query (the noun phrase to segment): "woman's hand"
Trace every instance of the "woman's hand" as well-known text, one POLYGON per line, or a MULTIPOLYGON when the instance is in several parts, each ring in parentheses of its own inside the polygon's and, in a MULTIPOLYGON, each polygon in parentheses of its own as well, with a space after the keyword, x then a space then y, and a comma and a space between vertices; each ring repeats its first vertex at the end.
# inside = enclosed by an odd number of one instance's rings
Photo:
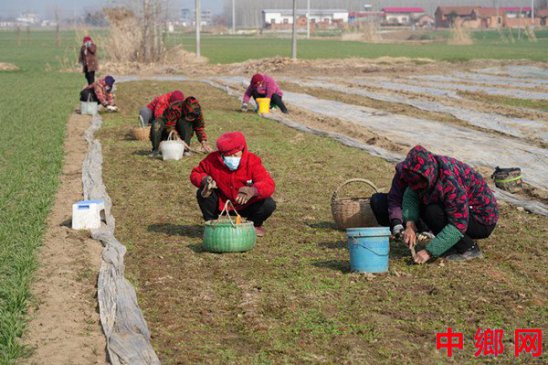
POLYGON ((420 250, 414 257, 414 259, 415 263, 420 264, 426 263, 429 259, 430 261, 431 255, 425 250, 420 250))
POLYGON ((207 142, 208 141, 202 141, 201 144, 203 150, 207 153, 213 152, 212 151, 212 149, 207 142))
POLYGON ((416 231, 416 227, 414 223, 415 222, 406 222, 406 227, 403 233, 403 242, 410 248, 415 246, 417 241, 416 231))

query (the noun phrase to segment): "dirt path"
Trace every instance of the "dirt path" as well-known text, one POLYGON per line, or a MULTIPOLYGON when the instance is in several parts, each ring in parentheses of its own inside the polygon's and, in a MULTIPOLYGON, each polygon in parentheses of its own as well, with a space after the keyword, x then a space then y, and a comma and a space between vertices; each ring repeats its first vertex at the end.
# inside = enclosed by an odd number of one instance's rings
POLYGON ((65 140, 65 160, 59 188, 54 205, 47 219, 48 226, 44 238, 44 242, 39 254, 38 267, 33 284, 32 293, 35 301, 29 309, 31 319, 23 342, 33 349, 31 356, 23 361, 26 364, 102 364, 106 363, 105 340, 100 325, 97 307, 95 284, 99 267, 102 247, 100 243, 90 238, 88 231, 74 231, 70 228, 73 203, 82 199, 82 162, 87 151, 87 144, 83 138, 84 131, 89 127, 90 117, 73 114, 69 120, 65 140))

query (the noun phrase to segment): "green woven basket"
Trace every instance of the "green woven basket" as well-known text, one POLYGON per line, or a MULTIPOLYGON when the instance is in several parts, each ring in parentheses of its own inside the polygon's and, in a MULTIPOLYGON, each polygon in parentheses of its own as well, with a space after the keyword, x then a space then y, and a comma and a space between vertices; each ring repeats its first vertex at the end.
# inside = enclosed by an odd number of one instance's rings
POLYGON ((228 201, 220 215, 218 220, 209 221, 205 223, 203 242, 203 247, 206 251, 219 253, 232 252, 242 252, 250 250, 255 246, 256 240, 256 234, 253 222, 244 222, 236 224, 228 214, 227 206, 230 201, 228 201), (226 217, 223 217, 223 213, 226 213, 226 217))

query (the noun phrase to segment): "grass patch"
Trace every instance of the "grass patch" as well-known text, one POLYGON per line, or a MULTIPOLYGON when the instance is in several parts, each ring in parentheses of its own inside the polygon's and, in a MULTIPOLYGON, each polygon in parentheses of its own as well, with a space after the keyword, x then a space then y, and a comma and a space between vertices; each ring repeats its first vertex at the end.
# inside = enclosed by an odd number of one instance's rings
MULTIPOLYGON (((446 362, 448 357, 435 351, 435 333, 451 327, 465 335, 465 349, 456 353, 454 361, 461 363, 484 363, 486 358, 475 358, 474 335, 478 327, 504 328, 506 352, 497 360, 513 363, 512 333, 515 328, 546 326, 546 244, 541 238, 547 220, 503 205, 500 223, 492 237, 481 244, 488 259, 471 263, 420 266, 410 265, 408 250, 392 242, 389 274, 373 278, 350 273, 344 233, 333 229, 329 203, 332 191, 346 179, 357 176, 369 179, 386 188, 390 182, 393 166, 362 151, 346 147, 332 140, 304 134, 252 114, 238 113, 239 102, 220 91, 199 83, 137 82, 119 85, 118 102, 122 111, 119 115, 108 115, 99 134, 104 150, 104 178, 114 204, 113 213, 117 220, 117 237, 123 242, 132 241, 127 256, 127 273, 139 283, 138 298, 153 335, 153 344, 164 364, 191 363, 324 363, 427 364, 446 362), (205 112, 207 133, 212 141, 225 131, 243 130, 247 138, 250 150, 258 154, 276 181, 278 209, 266 223, 267 234, 249 253, 218 255, 201 250, 202 220, 188 176, 203 155, 195 155, 178 162, 166 162, 148 159, 149 144, 126 138, 129 127, 134 125, 136 112, 151 97, 176 87, 199 99, 205 112)), ((358 194, 359 186, 348 190, 350 194, 358 194)))
POLYGON ((63 50, 53 48, 53 37, 50 44, 38 33, 23 34, 22 44, 18 46, 13 33, 0 32, 0 61, 13 63, 20 67, 20 71, 0 72, 0 123, 3 131, 0 135, 0 238, 0 363, 11 364, 26 351, 18 341, 24 330, 30 282, 36 265, 36 250, 41 244, 47 214, 54 199, 63 160, 63 143, 66 121, 78 99, 78 92, 83 80, 79 75, 45 71, 46 64, 56 55, 61 55, 63 50))
MULTIPOLYGON (((298 39, 298 57, 302 59, 345 58, 353 57, 376 58, 387 56, 395 57, 426 58, 454 62, 462 62, 474 59, 525 59, 537 61, 547 61, 548 57, 545 51, 548 46, 548 37, 539 37, 538 42, 531 42, 523 39, 512 43, 503 41, 500 37, 491 36, 484 39, 476 39, 474 45, 449 45, 442 43, 409 44, 404 43, 390 44, 379 44, 328 39, 298 39)), ((278 56, 290 57, 291 47, 291 39, 223 36, 204 35, 201 42, 201 54, 209 59, 211 63, 224 63, 241 62, 246 60, 278 56)), ((180 44, 188 51, 195 52, 195 40, 193 36, 176 34, 168 36, 168 45, 180 44)))
POLYGON ((494 104, 515 107, 519 107, 526 108, 535 109, 543 111, 548 111, 548 100, 540 100, 530 99, 514 98, 506 96, 492 95, 480 92, 476 92, 460 91, 460 90, 456 93, 471 100, 481 101, 494 104))

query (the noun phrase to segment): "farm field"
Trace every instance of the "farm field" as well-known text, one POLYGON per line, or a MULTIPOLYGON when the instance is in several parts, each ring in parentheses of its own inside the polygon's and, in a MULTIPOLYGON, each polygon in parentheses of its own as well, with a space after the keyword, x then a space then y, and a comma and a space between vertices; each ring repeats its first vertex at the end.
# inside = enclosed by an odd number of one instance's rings
MULTIPOLYGON (((547 61, 548 31, 539 31, 537 34, 538 42, 530 42, 526 39, 517 40, 510 42, 507 38, 503 39, 495 32, 486 32, 482 34, 474 34, 475 43, 471 45, 465 45, 453 46, 442 43, 407 44, 403 43, 370 43, 351 41, 342 41, 334 39, 298 39, 298 57, 302 59, 319 59, 359 57, 364 58, 394 57, 425 58, 436 60, 455 62, 461 62, 476 59, 525 59, 535 61, 547 61)), ((220 36, 204 35, 201 42, 201 54, 209 59, 209 63, 226 63, 241 62, 251 59, 271 57, 290 57, 289 39, 220 36)), ((195 52, 195 38, 191 35, 169 35, 168 44, 181 45, 190 52, 195 52)))
POLYGON ((0 239, 0 363, 9 363, 26 352, 18 339, 24 332, 31 280, 36 266, 36 252, 42 241, 47 216, 58 186, 58 176, 63 163, 63 144, 66 122, 75 105, 74 90, 81 86, 79 75, 43 71, 47 63, 55 65, 59 50, 55 49, 52 36, 32 33, 28 37, 25 33, 19 47, 13 33, 0 32, 0 61, 18 65, 19 71, 0 71, 0 121, 3 131, 0 136, 0 239))
MULTIPOLYGON (((465 363, 485 363, 485 358, 474 358, 474 336, 478 328, 500 328, 505 331, 504 348, 513 349, 512 330, 525 326, 545 327, 546 259, 545 228, 546 218, 519 211, 505 203, 501 204, 502 218, 494 234, 482 244, 487 260, 460 264, 439 261, 425 266, 411 266, 408 251, 393 241, 389 275, 373 277, 350 273, 344 233, 334 230, 329 205, 332 191, 346 179, 359 176, 388 187, 393 166, 383 160, 325 138, 308 135, 254 115, 239 113, 237 100, 206 84, 193 82, 173 83, 142 81, 119 85, 118 101, 123 112, 115 116, 109 115, 99 136, 104 146, 106 183, 113 201, 119 239, 128 245, 127 272, 138 291, 140 303, 153 334, 152 343, 164 364, 189 363, 408 363, 427 364, 444 361, 446 355, 435 350, 435 333, 450 327, 464 333, 465 349, 456 353, 455 361, 465 363), (250 150, 259 154, 276 181, 278 209, 267 223, 268 233, 250 253, 229 255, 210 254, 201 250, 202 223, 195 197, 195 189, 188 181, 190 170, 203 156, 195 155, 178 162, 168 163, 147 158, 149 144, 128 139, 128 128, 135 123, 134 111, 146 101, 149 93, 159 94, 176 87, 197 96, 206 111, 207 130, 212 140, 228 130, 242 130, 247 135, 250 150)), ((514 353, 507 351, 499 361, 512 362, 514 353)))
MULTIPOLYGON (((240 364, 315 363, 347 363, 426 364, 446 362, 445 351, 435 351, 435 333, 451 328, 464 334, 464 350, 456 351, 455 360, 460 363, 513 362, 513 330, 520 328, 547 328, 546 216, 527 213, 501 200, 501 218, 494 234, 481 245, 487 259, 459 265, 439 260, 423 267, 410 264, 409 251, 396 242, 391 243, 390 273, 374 277, 350 273, 345 233, 334 229, 329 206, 332 191, 349 177, 368 178, 387 190, 394 165, 361 149, 348 147, 325 135, 331 132, 346 136, 374 150, 401 156, 414 144, 422 141, 435 152, 432 132, 402 137, 403 128, 375 127, 386 117, 402 118, 402 127, 410 120, 473 135, 470 146, 481 147, 478 134, 498 144, 489 154, 510 159, 530 154, 541 159, 526 159, 530 183, 523 197, 547 204, 548 198, 540 177, 546 167, 547 109, 546 51, 548 31, 539 31, 537 44, 523 40, 508 44, 492 33, 478 34, 473 46, 368 44, 325 39, 299 40, 299 62, 279 57, 289 55, 288 39, 203 36, 202 51, 211 64, 181 65, 170 70, 187 81, 131 81, 117 85, 118 114, 103 114, 104 125, 97 135, 103 146, 105 183, 112 198, 117 238, 127 246, 126 275, 136 287, 139 303, 152 333, 152 343, 163 364, 194 363, 240 364), (136 124, 137 110, 155 96, 175 88, 197 97, 203 105, 210 142, 226 131, 241 130, 246 134, 250 150, 258 154, 276 181, 278 209, 267 223, 267 234, 250 253, 226 256, 201 251, 202 221, 188 174, 204 155, 196 154, 173 164, 147 158, 149 144, 129 139, 128 130, 136 124), (256 71, 271 73, 283 86, 292 122, 323 134, 321 138, 239 110, 239 101, 225 91, 240 95, 248 78, 256 71), (475 357, 474 335, 479 328, 503 328, 505 352, 498 359, 475 357), (503 146, 520 146, 520 153, 498 153, 503 146), (399 90, 391 90, 391 82, 400 84, 399 90), (505 88, 511 95, 498 93, 505 88)), ((18 71, 0 71, 0 122, 7 132, 0 136, 0 195, 2 204, 0 234, 0 363, 12 363, 34 352, 20 340, 41 301, 29 294, 48 215, 53 204, 63 164, 63 139, 84 78, 74 64, 77 40, 74 32, 62 32, 61 47, 55 47, 53 32, 21 32, 19 42, 12 31, 0 33, 0 61, 17 65, 18 71)), ((168 41, 193 51, 193 37, 169 36, 168 41)), ((97 273, 90 266, 78 278, 92 284, 97 273)), ((491 172, 491 160, 480 163, 480 171, 487 177, 491 172)), ((544 359, 521 354, 526 363, 544 363, 544 359)), ((459 154, 468 149, 465 143, 450 151, 459 154)), ((348 194, 371 193, 356 186, 348 194)))

